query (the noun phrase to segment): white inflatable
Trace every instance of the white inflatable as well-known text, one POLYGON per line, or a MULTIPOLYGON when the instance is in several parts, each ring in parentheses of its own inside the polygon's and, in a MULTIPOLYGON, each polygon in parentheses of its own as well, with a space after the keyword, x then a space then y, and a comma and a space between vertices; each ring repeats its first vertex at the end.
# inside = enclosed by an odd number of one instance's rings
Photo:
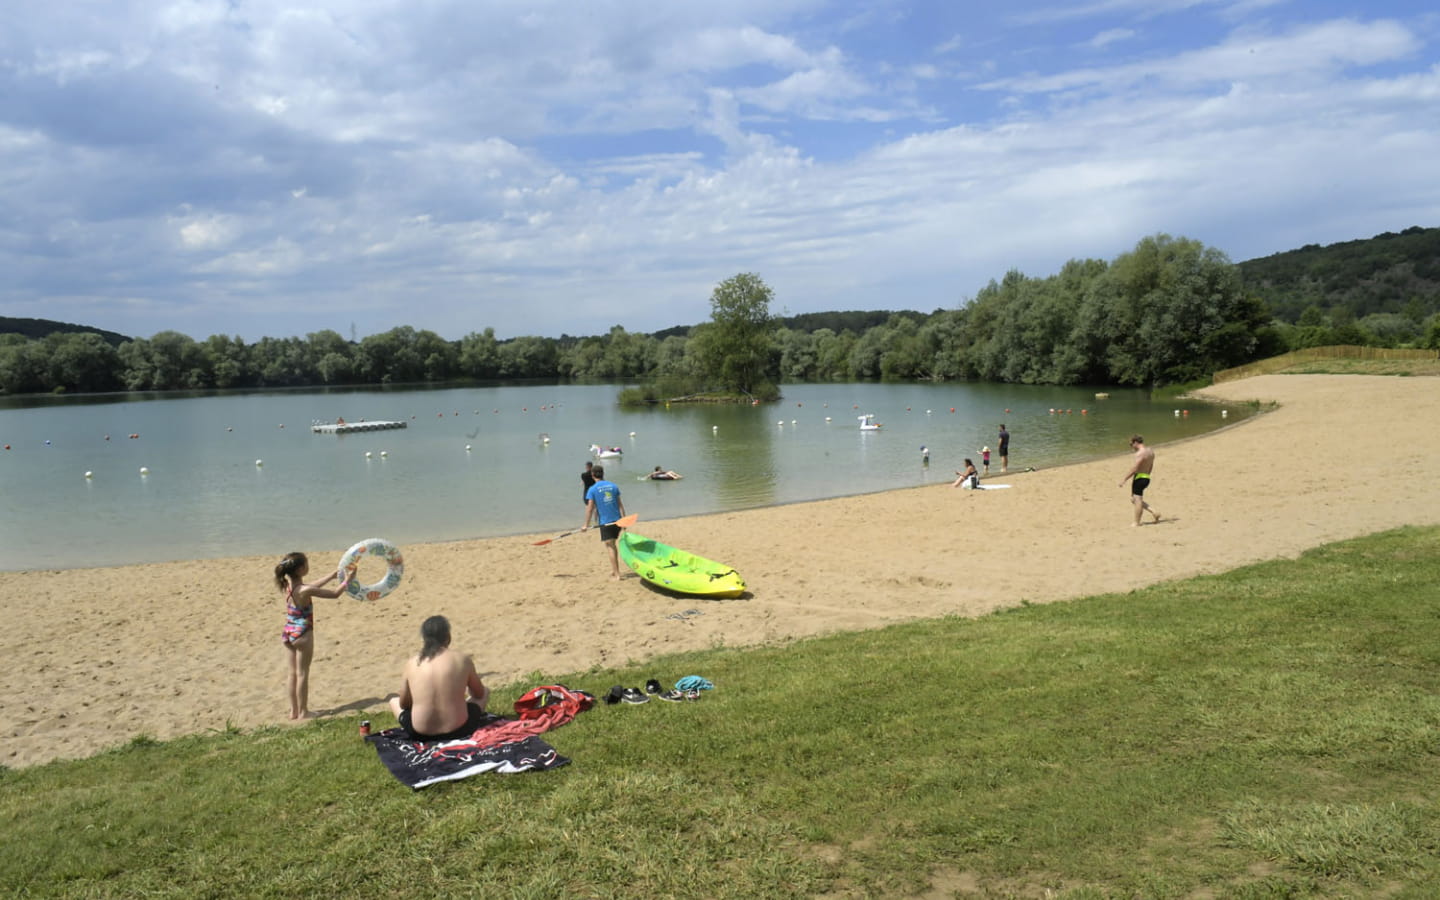
POLYGON ((347 585, 346 592, 355 599, 363 601, 374 601, 389 595, 399 584, 403 575, 403 558, 397 546, 381 538, 370 538, 355 544, 343 555, 339 565, 341 571, 356 569, 363 557, 383 558, 388 568, 384 578, 370 585, 361 585, 354 581, 347 585))

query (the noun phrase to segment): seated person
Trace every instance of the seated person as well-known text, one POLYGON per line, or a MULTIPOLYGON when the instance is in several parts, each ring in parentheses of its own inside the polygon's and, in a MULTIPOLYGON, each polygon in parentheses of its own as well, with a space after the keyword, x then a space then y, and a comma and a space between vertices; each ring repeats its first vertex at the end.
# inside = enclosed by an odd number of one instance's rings
POLYGON ((957 471, 957 478, 951 487, 962 487, 968 489, 974 489, 979 487, 979 475, 971 459, 965 458, 965 471, 957 471))
POLYGON ((411 739, 421 741, 454 740, 467 737, 487 721, 485 709, 489 691, 481 680, 469 655, 450 649, 451 634, 448 619, 438 615, 427 618, 420 628, 423 645, 417 656, 407 662, 400 695, 390 698, 389 704, 399 723, 411 739))
POLYGON ((662 470, 662 467, 657 465, 648 477, 652 480, 680 480, 683 476, 671 470, 662 470))

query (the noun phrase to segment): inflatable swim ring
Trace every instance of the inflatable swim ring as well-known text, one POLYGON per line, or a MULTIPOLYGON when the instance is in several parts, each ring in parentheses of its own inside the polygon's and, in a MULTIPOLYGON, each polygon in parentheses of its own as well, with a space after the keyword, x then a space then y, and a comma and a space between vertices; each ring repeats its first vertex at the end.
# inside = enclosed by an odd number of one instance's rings
POLYGON ((387 573, 383 579, 371 585, 361 585, 353 581, 346 586, 346 593, 355 599, 363 601, 373 601, 383 598, 398 586, 403 575, 403 557, 396 546, 381 538, 370 538, 355 544, 343 555, 339 565, 340 570, 352 569, 358 566, 360 559, 367 556, 383 559, 387 565, 387 573))

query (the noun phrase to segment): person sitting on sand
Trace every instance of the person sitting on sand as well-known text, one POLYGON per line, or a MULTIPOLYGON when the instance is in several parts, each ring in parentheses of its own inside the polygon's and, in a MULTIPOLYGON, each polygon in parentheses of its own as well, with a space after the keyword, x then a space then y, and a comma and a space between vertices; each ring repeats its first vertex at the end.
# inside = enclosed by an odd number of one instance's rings
POLYGON ((406 664, 400 695, 389 698, 390 709, 411 739, 419 741, 455 740, 469 736, 485 722, 489 691, 481 680, 470 656, 450 649, 451 637, 450 624, 444 616, 436 615, 426 619, 419 630, 424 644, 418 654, 406 664))
POLYGON ((647 478, 654 480, 680 480, 683 476, 671 470, 662 470, 662 467, 657 465, 647 478))
POLYGON ((321 581, 307 584, 303 580, 309 570, 305 553, 293 552, 286 555, 274 569, 275 582, 286 600, 286 620, 282 634, 282 640, 288 653, 288 690, 290 702, 290 720, 311 718, 308 708, 308 674, 314 650, 314 621, 313 602, 315 598, 335 599, 345 592, 353 573, 347 570, 337 588, 326 590, 323 586, 341 575, 337 570, 321 581))
POLYGON ((969 489, 979 488, 979 475, 971 459, 967 457, 964 461, 965 465, 965 470, 956 472, 958 477, 952 485, 952 487, 969 489))

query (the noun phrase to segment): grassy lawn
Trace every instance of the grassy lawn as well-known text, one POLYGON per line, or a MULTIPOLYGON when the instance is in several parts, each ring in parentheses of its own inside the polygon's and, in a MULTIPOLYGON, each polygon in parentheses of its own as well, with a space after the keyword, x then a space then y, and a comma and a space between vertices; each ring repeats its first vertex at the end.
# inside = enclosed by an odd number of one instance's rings
POLYGON ((1440 360, 1373 360, 1351 359, 1327 359, 1323 360, 1312 360, 1280 370, 1279 374, 1351 374, 1409 376, 1440 376, 1440 360))
POLYGON ((1013 609, 978 619, 941 619, 754 650, 713 649, 623 670, 544 678, 496 692, 498 710, 528 687, 551 679, 593 691, 701 673, 719 686, 696 703, 600 706, 546 737, 575 763, 549 773, 485 775, 412 793, 389 776, 347 718, 302 727, 208 734, 164 743, 141 741, 90 759, 0 773, 0 885, 18 896, 400 896, 700 898, 854 897, 1209 898, 1354 897, 1440 897, 1440 584, 1434 552, 1440 529, 1402 529, 1235 571, 1118 595, 1013 609))

